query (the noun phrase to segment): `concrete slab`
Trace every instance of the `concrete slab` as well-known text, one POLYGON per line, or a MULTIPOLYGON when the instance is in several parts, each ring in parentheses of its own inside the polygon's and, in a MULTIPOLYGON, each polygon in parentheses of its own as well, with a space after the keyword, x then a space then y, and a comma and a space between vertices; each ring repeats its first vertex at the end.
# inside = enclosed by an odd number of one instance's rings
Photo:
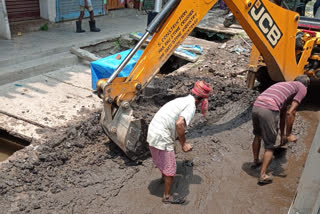
POLYGON ((90 65, 79 64, 77 65, 76 65, 65 68, 60 69, 53 72, 48 73, 43 76, 45 76, 49 78, 51 78, 64 83, 72 85, 76 87, 89 90, 90 92, 92 91, 91 82, 91 70, 89 66, 90 65))
POLYGON ((69 52, 65 52, 57 54, 40 58, 36 58, 33 60, 28 61, 19 63, 15 63, 10 66, 2 67, 0 73, 0 86, 8 83, 42 74, 59 69, 60 68, 70 66, 78 63, 78 57, 77 57, 69 52))
POLYGON ((44 133, 40 130, 43 129, 43 128, 25 121, 20 119, 19 119, 0 113, 0 127, 12 135, 26 140, 30 142, 33 140, 40 140, 42 136, 41 133, 44 133))
POLYGON ((319 123, 316 134, 315 134, 313 142, 311 146, 305 166, 301 177, 299 183, 295 199, 292 205, 289 210, 288 214, 304 214, 309 213, 320 214, 320 200, 319 202, 320 197, 319 192, 320 194, 320 172, 319 168, 320 160, 320 153, 317 151, 320 146, 320 123, 319 123))
POLYGON ((245 34, 245 32, 239 24, 234 24, 227 28, 223 25, 224 20, 228 12, 229 11, 224 10, 216 9, 208 12, 200 22, 197 26, 196 29, 206 31, 204 32, 209 32, 222 33, 232 35, 241 34, 245 34))
MULTIPOLYGON (((0 87, 0 93, 1 101, 0 106, 1 112, 10 115, 14 115, 15 117, 25 121, 31 121, 35 122, 40 126, 52 128, 67 126, 68 122, 72 121, 91 111, 101 107, 101 100, 89 90, 90 81, 87 70, 75 69, 68 72, 57 71, 47 76, 42 75, 9 84, 4 85, 0 87), (72 85, 73 79, 78 85, 72 85), (66 83, 60 80, 66 78, 66 83), (88 82, 86 86, 84 86, 84 82, 88 82), (82 84, 82 88, 78 86, 82 84), (82 72, 85 74, 78 74, 82 72)), ((29 130, 21 130, 20 134, 29 136, 33 136, 33 134, 27 133, 23 133, 29 130)), ((6 130, 14 124, 1 124, 6 126, 1 128, 6 129, 6 130)))

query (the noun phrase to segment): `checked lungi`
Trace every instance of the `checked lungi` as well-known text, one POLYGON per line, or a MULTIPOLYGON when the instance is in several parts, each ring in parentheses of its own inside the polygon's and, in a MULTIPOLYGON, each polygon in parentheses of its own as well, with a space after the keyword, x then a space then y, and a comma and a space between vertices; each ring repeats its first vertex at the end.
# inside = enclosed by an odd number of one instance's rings
POLYGON ((149 146, 149 147, 152 157, 154 163, 161 172, 166 176, 175 176, 176 172, 176 162, 175 155, 174 151, 170 151, 160 150, 156 148, 149 146))

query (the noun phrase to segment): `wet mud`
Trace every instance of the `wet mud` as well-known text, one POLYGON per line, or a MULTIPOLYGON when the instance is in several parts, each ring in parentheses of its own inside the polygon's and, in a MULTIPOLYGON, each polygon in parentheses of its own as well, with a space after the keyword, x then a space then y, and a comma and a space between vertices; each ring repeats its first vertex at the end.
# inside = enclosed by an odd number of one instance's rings
POLYGON ((258 169, 251 169, 252 154, 251 150, 252 134, 251 113, 252 103, 259 94, 259 90, 250 90, 245 87, 244 71, 247 65, 249 52, 238 54, 234 51, 236 45, 246 46, 242 39, 235 39, 227 42, 225 47, 221 49, 221 43, 213 43, 206 50, 201 63, 193 64, 186 72, 174 72, 170 74, 159 74, 154 80, 155 94, 151 96, 140 95, 132 107, 136 110, 135 117, 142 118, 149 122, 160 107, 174 98, 187 95, 196 80, 206 80, 214 89, 215 95, 209 98, 209 113, 204 118, 198 111, 188 129, 187 140, 195 146, 191 153, 183 153, 179 145, 176 146, 177 172, 173 186, 173 194, 188 199, 185 205, 165 205, 160 202, 163 192, 163 185, 160 181, 161 174, 154 166, 150 157, 138 162, 131 162, 114 143, 109 142, 99 124, 100 112, 93 112, 83 123, 71 124, 69 129, 58 129, 54 132, 48 132, 42 142, 35 142, 18 152, 11 158, 0 165, 0 208, 3 213, 198 213, 284 213, 288 210, 296 189, 310 143, 303 139, 307 134, 312 137, 314 130, 309 127, 315 125, 307 122, 313 118, 306 118, 298 113, 294 127, 294 132, 298 137, 298 142, 276 151, 269 171, 275 176, 274 183, 266 186, 257 186, 258 169))

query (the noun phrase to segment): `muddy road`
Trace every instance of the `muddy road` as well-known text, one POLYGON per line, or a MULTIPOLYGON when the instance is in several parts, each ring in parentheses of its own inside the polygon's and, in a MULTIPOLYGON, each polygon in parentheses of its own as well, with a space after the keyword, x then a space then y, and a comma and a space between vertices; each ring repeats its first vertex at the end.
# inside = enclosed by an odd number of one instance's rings
POLYGON ((319 118, 318 109, 309 104, 304 105, 298 113, 294 127, 294 132, 298 137, 298 142, 276 151, 270 169, 274 176, 274 183, 266 186, 257 186, 257 179, 259 169, 253 170, 250 166, 252 160, 251 143, 253 139, 251 119, 252 104, 258 94, 258 90, 249 90, 245 88, 244 72, 248 63, 249 51, 239 53, 235 52, 237 46, 246 47, 245 42, 239 38, 225 43, 205 42, 205 52, 198 63, 186 65, 187 69, 157 76, 154 81, 156 92, 152 97, 140 96, 133 106, 137 111, 136 116, 150 121, 155 112, 168 101, 177 97, 186 95, 197 79, 205 80, 212 85, 216 94, 209 101, 210 106, 206 119, 198 111, 188 130, 187 140, 194 145, 194 151, 185 155, 177 145, 177 175, 174 181, 173 190, 174 195, 185 196, 188 202, 184 205, 162 205, 163 186, 160 182, 160 172, 154 167, 150 157, 138 162, 132 162, 112 143, 108 141, 99 124, 100 111, 94 112, 82 123, 70 125, 68 130, 60 129, 48 131, 42 142, 34 142, 29 146, 17 152, 7 161, 0 164, 0 213, 202 213, 286 213, 294 196, 297 185, 319 118), (194 166, 186 164, 185 160, 193 160, 194 166))

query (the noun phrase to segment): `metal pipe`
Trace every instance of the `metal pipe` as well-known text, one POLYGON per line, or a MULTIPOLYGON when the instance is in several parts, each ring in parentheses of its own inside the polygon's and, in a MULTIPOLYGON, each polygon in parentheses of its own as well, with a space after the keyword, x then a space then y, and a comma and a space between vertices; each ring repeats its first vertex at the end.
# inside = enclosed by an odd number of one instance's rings
POLYGON ((145 32, 145 33, 142 37, 137 44, 129 53, 113 73, 110 77, 107 82, 102 84, 101 86, 104 92, 105 87, 106 87, 112 83, 112 82, 118 75, 127 64, 130 60, 143 44, 150 34, 149 32, 145 32))
POLYGON ((153 35, 154 32, 160 27, 161 27, 164 22, 168 17, 171 14, 181 1, 182 0, 170 0, 165 6, 161 12, 162 13, 159 13, 147 27, 146 31, 135 47, 129 53, 118 67, 115 72, 111 75, 107 82, 101 84, 101 88, 104 92, 105 88, 111 84, 112 82, 118 75, 127 64, 134 55, 147 39, 149 35, 153 35))
POLYGON ((159 12, 161 11, 162 7, 162 0, 155 0, 154 12, 160 13, 159 12))
POLYGON ((147 31, 151 34, 153 34, 159 27, 160 29, 162 25, 179 4, 182 1, 180 0, 170 0, 164 7, 161 11, 152 21, 147 27, 146 31, 147 31))

